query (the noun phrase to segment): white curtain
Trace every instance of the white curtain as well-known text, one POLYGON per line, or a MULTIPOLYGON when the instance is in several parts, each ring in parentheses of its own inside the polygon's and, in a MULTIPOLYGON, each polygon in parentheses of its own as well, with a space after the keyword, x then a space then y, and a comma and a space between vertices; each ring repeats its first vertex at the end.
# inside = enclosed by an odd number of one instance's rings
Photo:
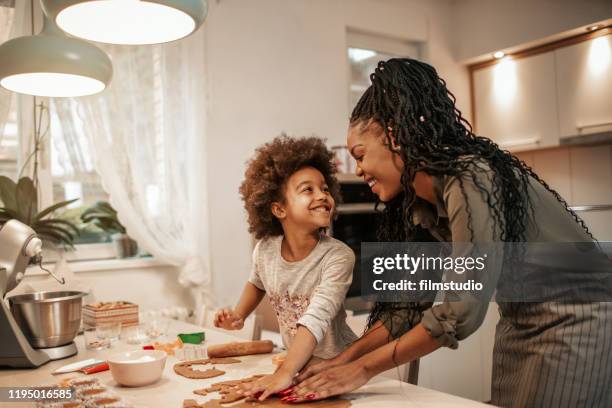
POLYGON ((66 152, 74 171, 87 171, 90 154, 112 204, 130 236, 138 241, 139 245, 158 259, 180 267, 179 283, 192 289, 196 307, 214 304, 209 259, 207 192, 205 166, 205 90, 204 39, 203 29, 188 37, 172 43, 153 46, 117 46, 96 44, 111 56, 114 72, 110 86, 99 95, 70 99, 55 99, 51 101, 51 110, 58 118, 66 144, 73 147, 66 152), (82 134, 86 134, 88 144, 83 146, 82 134))

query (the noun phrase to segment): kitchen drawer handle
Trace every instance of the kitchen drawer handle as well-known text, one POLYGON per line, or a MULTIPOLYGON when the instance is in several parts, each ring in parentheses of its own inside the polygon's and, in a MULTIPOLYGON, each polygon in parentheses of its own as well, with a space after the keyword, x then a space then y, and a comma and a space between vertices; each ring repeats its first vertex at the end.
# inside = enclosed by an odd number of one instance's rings
POLYGON ((569 207, 574 211, 582 212, 597 211, 603 211, 612 210, 612 205, 579 205, 577 206, 573 206, 569 207))
POLYGON ((578 125, 577 124, 576 129, 580 132, 585 129, 600 127, 607 126, 612 126, 612 122, 610 121, 606 122, 604 122, 591 124, 585 125, 578 125))
POLYGON ((375 208, 376 204, 374 203, 350 203, 348 204, 339 204, 337 207, 337 212, 340 214, 356 214, 373 213, 377 212, 375 208))
POLYGON ((538 145, 540 143, 541 139, 540 137, 532 137, 534 138, 530 138, 515 140, 504 142, 499 143, 499 146, 502 148, 516 147, 519 146, 538 145))

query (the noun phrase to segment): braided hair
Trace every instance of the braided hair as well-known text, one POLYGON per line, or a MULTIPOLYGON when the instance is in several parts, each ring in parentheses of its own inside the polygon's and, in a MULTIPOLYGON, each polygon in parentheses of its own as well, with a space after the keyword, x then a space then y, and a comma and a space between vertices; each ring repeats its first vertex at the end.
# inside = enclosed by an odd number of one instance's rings
MULTIPOLYGON (((447 89, 445 80, 440 77, 432 66, 414 59, 395 58, 387 61, 381 61, 370 78, 372 83, 355 106, 350 119, 350 127, 359 126, 363 128, 378 126, 385 135, 388 148, 395 154, 399 154, 404 164, 401 179, 403 192, 385 204, 378 236, 383 241, 402 241, 414 239, 416 228, 412 221, 414 204, 417 198, 412 185, 416 172, 421 171, 433 176, 456 176, 466 202, 467 200, 462 180, 468 179, 472 181, 489 207, 495 226, 494 234, 503 242, 519 242, 525 240, 528 221, 533 220, 533 207, 528 195, 529 177, 535 179, 556 197, 592 239, 592 235, 584 223, 568 206, 565 200, 534 173, 530 167, 488 138, 475 135, 470 124, 456 106, 456 97, 447 89), (481 183, 476 174, 486 170, 476 164, 485 162, 491 170, 492 190, 481 183), (393 149, 393 144, 401 148, 393 149)), ((378 318, 382 310, 391 306, 376 305, 370 316, 370 325, 378 318)), ((468 227, 473 237, 472 215, 468 205, 468 227)))

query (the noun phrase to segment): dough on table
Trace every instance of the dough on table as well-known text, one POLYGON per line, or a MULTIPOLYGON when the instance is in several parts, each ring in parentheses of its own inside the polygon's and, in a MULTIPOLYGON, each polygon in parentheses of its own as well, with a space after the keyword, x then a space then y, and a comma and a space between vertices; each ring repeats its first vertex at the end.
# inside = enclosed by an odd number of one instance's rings
POLYGON ((272 363, 277 366, 280 366, 285 360, 287 356, 287 352, 283 352, 278 354, 277 354, 272 357, 272 363))
POLYGON ((216 377, 225 374, 225 372, 214 367, 206 370, 196 370, 192 368, 193 365, 220 364, 231 364, 240 363, 241 360, 230 358, 213 358, 209 359, 195 360, 182 362, 175 364, 173 368, 176 373, 187 378, 196 379, 206 379, 216 377))

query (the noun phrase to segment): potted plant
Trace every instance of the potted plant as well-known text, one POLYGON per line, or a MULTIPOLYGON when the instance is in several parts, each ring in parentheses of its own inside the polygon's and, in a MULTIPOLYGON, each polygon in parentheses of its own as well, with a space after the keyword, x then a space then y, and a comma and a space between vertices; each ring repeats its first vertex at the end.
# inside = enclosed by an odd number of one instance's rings
POLYGON ((112 240, 115 246, 116 254, 118 258, 124 258, 133 257, 138 254, 138 247, 136 242, 127 235, 125 227, 118 221, 117 211, 108 203, 100 200, 81 214, 81 220, 87 224, 91 223, 102 230, 111 235, 112 240))
POLYGON ((0 200, 3 204, 0 208, 0 227, 9 220, 15 219, 31 227, 38 235, 45 244, 50 244, 55 247, 74 248, 74 240, 79 235, 79 231, 75 224, 69 221, 53 216, 56 211, 67 206, 78 199, 59 202, 39 212, 38 207, 38 192, 34 181, 28 177, 21 177, 17 183, 5 176, 0 176, 0 200))

